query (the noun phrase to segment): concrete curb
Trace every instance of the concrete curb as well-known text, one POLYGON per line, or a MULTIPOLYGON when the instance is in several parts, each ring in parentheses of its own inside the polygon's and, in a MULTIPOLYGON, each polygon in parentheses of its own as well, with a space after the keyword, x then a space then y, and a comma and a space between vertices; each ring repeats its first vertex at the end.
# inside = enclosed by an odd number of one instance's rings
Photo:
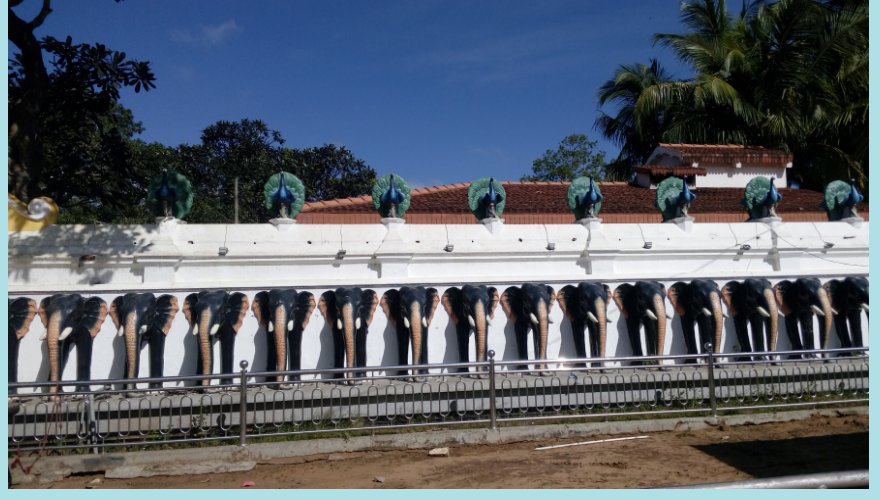
POLYGON ((104 473, 106 478, 127 478, 163 475, 183 475, 252 470, 258 463, 277 459, 317 455, 382 450, 414 449, 479 444, 493 444, 558 438, 690 430, 698 430, 721 425, 730 426, 794 421, 816 416, 867 415, 869 410, 867 406, 837 409, 785 411, 744 415, 732 415, 717 418, 696 417, 543 425, 522 425, 500 428, 495 431, 487 429, 461 429, 417 432, 408 433, 251 444, 245 447, 227 445, 223 446, 168 450, 153 450, 95 455, 47 456, 36 458, 22 457, 25 465, 33 464, 28 475, 20 467, 12 467, 14 459, 10 459, 9 463, 13 484, 54 482, 76 473, 104 473))

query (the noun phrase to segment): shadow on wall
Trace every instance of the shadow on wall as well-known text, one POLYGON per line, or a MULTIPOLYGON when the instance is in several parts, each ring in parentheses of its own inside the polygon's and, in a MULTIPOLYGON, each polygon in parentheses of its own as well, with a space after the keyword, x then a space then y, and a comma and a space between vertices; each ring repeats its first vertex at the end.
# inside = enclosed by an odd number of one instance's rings
MULTIPOLYGON (((335 347, 333 330, 329 324, 325 323, 319 334, 319 341, 320 349, 316 369, 330 369, 334 368, 334 349, 335 347)), ((335 376, 332 374, 321 374, 322 379, 331 379, 335 376)))
MULTIPOLYGON (((450 317, 444 332, 445 346, 446 346, 442 361, 445 364, 470 361, 474 355, 469 352, 467 360, 460 360, 459 351, 457 329, 455 324, 450 317)), ((472 348, 475 343, 475 340, 470 343, 472 348)), ((473 332, 469 335, 473 337, 473 332)))
MULTIPOLYGON (((379 364, 383 366, 393 366, 399 364, 398 355, 398 347, 397 330, 395 325, 388 321, 382 333, 382 337, 384 344, 384 349, 382 354, 382 358, 379 364)), ((367 364, 375 364, 375 360, 368 359, 367 364)), ((387 371, 386 371, 386 375, 395 375, 387 371)), ((369 342, 369 335, 368 337, 368 344, 369 342)))

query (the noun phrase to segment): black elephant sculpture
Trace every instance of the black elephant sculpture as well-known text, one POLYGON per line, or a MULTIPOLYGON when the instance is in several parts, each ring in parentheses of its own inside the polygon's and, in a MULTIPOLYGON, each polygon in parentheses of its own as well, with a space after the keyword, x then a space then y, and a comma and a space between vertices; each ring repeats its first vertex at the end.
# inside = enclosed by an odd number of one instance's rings
MULTIPOLYGON (((257 293, 254 298, 252 308, 259 324, 266 330, 268 343, 266 369, 270 371, 301 370, 302 335, 316 306, 314 295, 308 292, 298 292, 292 289, 274 289, 257 293)), ((299 375, 292 375, 290 380, 299 380, 299 375)), ((282 381, 282 376, 276 376, 276 381, 282 381)))
MULTIPOLYGON (((59 382, 71 348, 76 344, 77 350, 77 381, 91 381, 92 340, 99 332, 108 312, 106 301, 96 297, 86 298, 78 294, 55 294, 42 300, 38 311, 43 325, 48 329, 41 339, 47 341, 49 364, 49 382, 59 382)), ((89 390, 88 384, 81 384, 76 387, 77 392, 84 392, 89 390)), ((49 391, 57 393, 57 387, 52 386, 49 391)))
MULTIPOLYGON (((483 285, 474 285, 466 284, 460 288, 451 286, 443 295, 441 301, 450 319, 455 324, 460 362, 468 362, 469 357, 468 353, 471 333, 474 332, 475 344, 475 361, 484 362, 487 358, 488 322, 494 318, 494 312, 500 300, 499 292, 496 288, 483 285)), ((461 367, 458 371, 465 373, 469 370, 465 367, 461 367)))
POLYGON ((557 294, 557 300, 564 315, 570 320, 575 347, 578 358, 588 358, 584 332, 588 328, 589 336, 590 355, 595 358, 605 358, 607 330, 607 309, 609 297, 611 293, 609 286, 600 283, 582 282, 576 286, 568 285, 559 290, 557 294))
MULTIPOLYGON (((333 291, 328 291, 322 294, 318 304, 318 308, 333 332, 334 342, 334 368, 343 368, 346 364, 348 368, 363 367, 367 366, 366 351, 366 341, 368 332, 375 310, 378 305, 378 297, 375 291, 369 289, 363 290, 359 288, 338 288, 333 291)), ((365 376, 365 372, 348 373, 348 378, 365 376)), ((335 378, 342 378, 343 374, 337 374, 335 378)))
MULTIPOLYGON (((18 358, 20 342, 28 332, 33 321, 37 313, 37 305, 34 300, 26 297, 21 297, 14 299, 9 299, 8 304, 8 313, 9 317, 8 330, 8 337, 9 341, 8 350, 8 381, 11 383, 17 383, 17 378, 18 358)), ((9 394, 17 393, 14 389, 10 389, 9 394)))
POLYGON ((613 299, 625 320, 627 330, 634 356, 643 356, 640 331, 644 326, 645 336, 646 355, 651 356, 662 355, 665 341, 667 315, 665 307, 666 289, 664 285, 656 281, 638 281, 633 284, 625 283, 618 286, 613 293, 613 299))
MULTIPOLYGON (((150 377, 163 377, 164 365, 164 352, 165 338, 179 309, 177 298, 166 294, 157 298, 151 293, 128 293, 113 300, 109 310, 109 314, 120 335, 125 337, 125 356, 124 379, 136 379, 139 375, 140 351, 145 343, 150 346, 150 377)), ((130 383, 126 385, 127 390, 133 390, 136 384, 130 383)), ((151 388, 161 387, 160 383, 150 383, 151 388)))
MULTIPOLYGON (((239 292, 231 293, 221 290, 216 291, 203 291, 189 295, 184 299, 183 311, 198 341, 197 375, 209 375, 213 373, 213 343, 220 340, 221 373, 228 374, 233 372, 234 340, 248 309, 249 302, 247 296, 239 292)), ((210 378, 200 380, 200 385, 207 386, 210 382, 210 378)))
MULTIPOLYGON (((527 339, 530 331, 534 331, 533 339, 535 356, 537 360, 546 360, 549 332, 550 314, 553 304, 556 300, 556 295, 553 288, 544 284, 525 283, 520 287, 508 287, 500 297, 502 308, 509 319, 514 322, 518 355, 519 359, 524 360, 528 359, 527 339)), ((540 364, 535 367, 539 371, 545 369, 545 365, 540 364)), ((527 370, 527 365, 519 365, 518 370, 527 370)))
POLYGON ((861 277, 848 277, 842 280, 831 280, 823 285, 830 297, 834 316, 834 322, 836 330, 843 348, 856 347, 864 347, 861 320, 861 313, 865 312, 866 318, 869 314, 869 286, 868 279, 861 277))
MULTIPOLYGON (((772 352, 776 350, 778 335, 778 315, 776 302, 771 284, 768 280, 761 278, 749 278, 741 282, 733 281, 726 283, 722 289, 722 299, 734 321, 734 325, 741 352, 760 352, 767 351, 772 352)), ((748 360, 750 357, 740 357, 741 360, 748 360)))
POLYGON ((786 332, 791 342, 792 350, 811 350, 816 348, 815 344, 813 322, 814 315, 819 317, 819 333, 820 343, 819 348, 824 349, 828 348, 829 337, 833 316, 830 296, 817 278, 799 278, 794 281, 782 280, 773 287, 776 300, 785 319, 786 332))
MULTIPOLYGON (((721 305, 721 291, 715 281, 704 279, 694 279, 690 283, 676 282, 669 289, 667 293, 674 310, 680 319, 688 354, 699 354, 707 343, 711 343, 713 347, 713 352, 720 352, 724 317, 721 305), (694 326, 696 322, 699 337, 697 337, 694 326)), ((694 362, 695 358, 689 358, 686 362, 694 362)))
MULTIPOLYGON (((390 323, 396 328, 398 352, 398 364, 402 366, 408 364, 408 353, 410 345, 412 349, 412 364, 428 364, 428 330, 438 303, 440 299, 436 289, 419 286, 415 287, 403 286, 399 290, 391 289, 383 294, 381 301, 382 308, 390 323)), ((427 373, 426 369, 421 369, 420 373, 427 373)))

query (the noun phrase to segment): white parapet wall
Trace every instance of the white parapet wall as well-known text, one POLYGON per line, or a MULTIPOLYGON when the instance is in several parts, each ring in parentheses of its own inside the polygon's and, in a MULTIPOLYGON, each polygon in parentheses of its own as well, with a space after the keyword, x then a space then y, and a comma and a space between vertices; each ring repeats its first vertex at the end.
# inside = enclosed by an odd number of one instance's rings
MULTIPOLYGON (((246 294, 251 302, 258 291, 290 287, 313 293, 317 300, 323 292, 341 287, 373 288, 380 297, 386 290, 406 285, 434 287, 442 295, 447 288, 468 283, 494 286, 500 291, 527 282, 548 284, 556 290, 585 280, 607 284, 612 290, 621 283, 655 279, 667 285, 696 278, 714 279, 720 287, 729 281, 761 276, 776 284, 780 280, 815 276, 822 281, 868 275, 868 225, 839 222, 805 223, 666 224, 470 225, 416 225, 393 222, 358 225, 184 224, 173 221, 155 225, 128 226, 110 225, 54 225, 40 231, 9 233, 8 298, 29 297, 37 301, 60 292, 102 297, 108 304, 126 292, 145 292, 174 294, 181 304, 190 292, 221 289, 246 294)), ((165 345, 165 376, 196 375, 196 341, 181 311, 174 320, 165 345)), ((124 346, 109 317, 94 340, 92 378, 123 378, 124 346)), ((316 308, 302 339, 302 369, 333 368, 332 332, 316 308)), ((20 343, 18 377, 21 382, 48 380, 47 348, 40 338, 45 329, 37 317, 20 343)), ((248 360, 251 371, 266 370, 267 335, 249 310, 235 341, 235 361, 248 360)), ((396 333, 379 307, 371 323, 367 343, 367 365, 397 365, 396 333)), ((428 331, 429 363, 458 363, 456 331, 441 304, 428 331)), ((499 306, 489 328, 488 346, 501 361, 517 358, 513 326, 499 306)), ((552 309, 548 358, 575 358, 571 326, 556 303, 552 309)), ((607 356, 630 356, 631 348, 621 316, 613 302, 608 306, 607 356)), ((664 353, 686 353, 680 321, 667 299, 668 325, 664 353)), ((732 319, 726 318, 722 352, 739 352, 732 319)), ((72 352, 62 379, 75 380, 76 352, 72 352)), ((778 350, 790 348, 781 316, 778 350)), ((141 376, 148 376, 148 346, 142 351, 141 376)), ((831 347, 839 346, 836 333, 831 331, 831 347)))

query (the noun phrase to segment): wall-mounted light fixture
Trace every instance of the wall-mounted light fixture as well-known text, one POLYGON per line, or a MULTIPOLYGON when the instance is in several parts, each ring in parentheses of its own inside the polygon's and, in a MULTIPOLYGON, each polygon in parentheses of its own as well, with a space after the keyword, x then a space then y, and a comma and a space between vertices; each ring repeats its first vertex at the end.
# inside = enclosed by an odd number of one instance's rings
POLYGON ((342 249, 340 249, 336 254, 335 259, 338 260, 342 260, 346 254, 347 253, 346 250, 342 249))
POLYGON ((224 256, 228 254, 228 248, 224 246, 220 246, 218 250, 218 255, 220 256, 224 256))
POLYGON ((652 247, 652 242, 648 241, 646 241, 643 246, 644 249, 651 249, 652 247))
POLYGON ((555 250, 555 243, 553 242, 548 242, 546 249, 549 251, 551 251, 555 250))
POLYGON ((444 251, 449 252, 453 252, 454 248, 454 245, 450 243, 450 244, 445 245, 444 250, 444 251))
POLYGON ((830 242, 825 242, 824 244, 824 248, 827 249, 829 249, 833 247, 834 245, 834 243, 830 242))
POLYGON ((751 250, 751 246, 748 244, 743 244, 740 248, 741 250, 746 251, 751 250))

